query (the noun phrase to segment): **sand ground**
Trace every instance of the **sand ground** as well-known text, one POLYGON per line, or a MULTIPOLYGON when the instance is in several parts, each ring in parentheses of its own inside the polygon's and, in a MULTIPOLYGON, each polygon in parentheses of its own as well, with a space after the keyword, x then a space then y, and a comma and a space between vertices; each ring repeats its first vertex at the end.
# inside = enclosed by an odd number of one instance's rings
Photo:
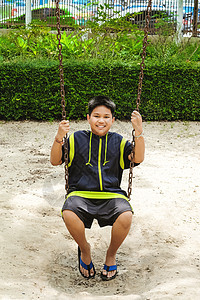
MULTIPOLYGON (((59 122, 2 122, 0 124, 0 181, 1 185, 0 198, 1 207, 0 216, 1 231, 0 242, 1 247, 0 270, 0 299, 103 299, 178 300, 200 300, 200 139, 200 122, 179 122, 169 123, 149 122, 144 124, 146 147, 145 161, 134 170, 133 190, 131 203, 135 212, 130 233, 118 252, 117 259, 119 274, 116 279, 110 282, 102 282, 99 275, 103 264, 110 237, 110 227, 100 229, 95 221, 91 230, 87 230, 87 236, 92 248, 93 261, 97 271, 97 277, 92 280, 86 280, 79 274, 77 266, 77 246, 68 233, 60 216, 60 209, 64 200, 64 171, 63 166, 54 167, 50 165, 49 156, 51 146, 59 122)), ((131 138, 131 123, 117 121, 111 130, 119 132, 127 138, 131 138)), ((89 128, 85 121, 71 122, 71 131, 89 128)), ((128 171, 123 176, 122 187, 127 189, 128 171)))

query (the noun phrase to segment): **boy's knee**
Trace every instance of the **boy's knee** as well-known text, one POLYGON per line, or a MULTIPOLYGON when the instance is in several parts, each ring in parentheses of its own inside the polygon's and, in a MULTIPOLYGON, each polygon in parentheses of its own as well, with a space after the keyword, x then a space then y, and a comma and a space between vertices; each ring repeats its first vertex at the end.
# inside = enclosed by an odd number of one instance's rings
POLYGON ((69 223, 77 221, 78 218, 76 214, 72 211, 68 210, 64 210, 62 213, 63 219, 65 223, 65 224, 69 224, 69 223))
POLYGON ((119 223, 120 221, 121 227, 122 225, 125 229, 130 227, 132 222, 132 213, 131 211, 128 211, 124 212, 119 216, 117 220, 118 220, 119 223))

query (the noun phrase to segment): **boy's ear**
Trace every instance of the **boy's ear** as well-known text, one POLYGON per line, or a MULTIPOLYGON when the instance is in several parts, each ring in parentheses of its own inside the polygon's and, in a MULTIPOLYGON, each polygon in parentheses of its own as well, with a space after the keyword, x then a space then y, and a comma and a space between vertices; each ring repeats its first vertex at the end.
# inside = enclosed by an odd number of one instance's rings
POLYGON ((88 113, 87 116, 87 121, 89 121, 90 117, 88 113))
POLYGON ((112 124, 115 120, 115 117, 112 118, 112 124))

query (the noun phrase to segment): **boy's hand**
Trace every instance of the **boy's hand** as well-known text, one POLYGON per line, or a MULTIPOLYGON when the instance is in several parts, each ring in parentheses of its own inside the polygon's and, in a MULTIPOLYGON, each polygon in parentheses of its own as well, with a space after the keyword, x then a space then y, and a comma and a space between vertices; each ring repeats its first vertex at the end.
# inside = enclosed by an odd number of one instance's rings
POLYGON ((134 130, 135 128, 135 133, 136 135, 140 135, 141 134, 143 130, 142 125, 142 118, 139 112, 135 110, 135 111, 132 112, 131 117, 131 121, 133 128, 134 130))
POLYGON ((69 125, 69 121, 67 120, 62 120, 59 124, 58 132, 57 133, 56 138, 58 141, 62 141, 63 139, 69 131, 70 127, 69 125))

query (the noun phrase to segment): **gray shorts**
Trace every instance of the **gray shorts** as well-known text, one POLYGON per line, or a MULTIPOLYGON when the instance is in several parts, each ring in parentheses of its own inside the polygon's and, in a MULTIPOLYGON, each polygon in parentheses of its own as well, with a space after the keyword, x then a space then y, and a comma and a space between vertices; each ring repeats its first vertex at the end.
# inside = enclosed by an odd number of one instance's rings
POLYGON ((126 211, 130 211, 133 212, 131 206, 127 200, 122 198, 102 199, 89 199, 78 196, 71 196, 66 199, 61 211, 68 210, 72 211, 81 219, 85 226, 85 228, 91 228, 94 219, 97 220, 100 227, 108 226, 112 226, 120 214, 126 211))

